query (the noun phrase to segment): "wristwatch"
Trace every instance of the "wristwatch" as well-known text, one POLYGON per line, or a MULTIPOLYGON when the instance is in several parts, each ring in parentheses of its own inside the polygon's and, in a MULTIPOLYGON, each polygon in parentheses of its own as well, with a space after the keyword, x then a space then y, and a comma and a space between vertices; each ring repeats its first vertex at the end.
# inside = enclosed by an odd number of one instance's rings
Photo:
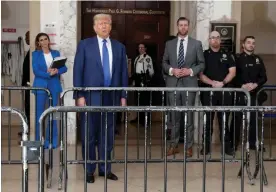
POLYGON ((227 84, 225 80, 222 81, 225 86, 227 84))

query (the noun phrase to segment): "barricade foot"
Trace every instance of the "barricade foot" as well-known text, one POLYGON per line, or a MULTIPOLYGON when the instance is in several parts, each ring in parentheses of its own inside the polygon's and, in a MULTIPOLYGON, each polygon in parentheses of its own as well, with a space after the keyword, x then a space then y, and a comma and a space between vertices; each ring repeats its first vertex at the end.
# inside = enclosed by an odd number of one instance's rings
POLYGON ((62 190, 63 174, 63 168, 64 170, 63 166, 60 166, 59 176, 58 183, 58 190, 62 190))
POLYGON ((266 187, 268 184, 267 175, 266 174, 264 166, 263 169, 263 183, 266 187))
MULTIPOLYGON (((249 182, 248 180, 248 184, 253 185, 255 185, 255 180, 254 179, 256 178, 250 178, 250 176, 248 176, 249 182)), ((236 177, 241 178, 242 172, 242 167, 240 167, 240 169, 238 173, 238 176, 236 177)), ((244 168, 246 168, 246 164, 248 163, 244 162, 244 168)))
MULTIPOLYGON (((242 171, 242 167, 241 165, 239 172, 238 171, 238 176, 236 177, 241 178, 242 171)), ((244 162, 244 169, 246 165, 246 162, 244 162)))
MULTIPOLYGON (((257 160, 258 158, 258 162, 256 162, 256 167, 253 178, 256 179, 258 175, 262 165, 260 162, 262 161, 260 157, 259 152, 256 154, 258 155, 257 160)), ((262 167, 263 173, 262 172, 263 176, 263 184, 267 186, 268 184, 267 176, 266 175, 264 166, 262 167)))
POLYGON ((253 185, 255 185, 255 181, 256 180, 252 179, 249 178, 248 184, 253 185))
POLYGON ((52 170, 49 164, 47 164, 45 165, 46 169, 46 174, 47 184, 47 188, 51 188, 52 178, 52 170))

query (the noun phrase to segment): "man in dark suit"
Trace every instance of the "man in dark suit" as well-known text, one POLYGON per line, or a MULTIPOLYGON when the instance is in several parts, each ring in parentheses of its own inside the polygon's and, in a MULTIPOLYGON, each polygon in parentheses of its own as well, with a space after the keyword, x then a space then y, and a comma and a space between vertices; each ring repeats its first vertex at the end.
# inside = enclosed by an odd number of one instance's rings
MULTIPOLYGON (((178 37, 174 39, 167 42, 164 53, 162 66, 164 71, 166 84, 167 87, 198 87, 197 75, 204 70, 205 64, 202 46, 202 43, 190 37, 188 37, 189 21, 186 17, 180 17, 177 21, 178 33, 178 37)), ((173 112, 171 117, 173 126, 172 131, 170 145, 167 154, 168 156, 179 152, 177 145, 179 141, 180 135, 180 131, 181 113, 177 112, 175 113, 173 112)), ((179 92, 179 90, 176 94, 176 104, 175 101, 175 97, 174 92, 168 92, 168 99, 169 105, 175 105, 179 106, 188 104, 188 106, 194 106, 196 93, 194 92, 189 92, 186 99, 186 92, 179 92)), ((192 149, 194 133, 193 117, 193 113, 189 111, 187 118, 187 156, 190 157, 192 156, 192 149)))
MULTIPOLYGON (((30 81, 30 51, 29 49, 24 59, 23 66, 23 74, 21 86, 29 86, 28 84, 30 81)), ((28 122, 29 125, 30 121, 30 92, 31 91, 27 90, 23 93, 25 94, 24 99, 25 97, 25 112, 28 122)), ((29 31, 27 31, 25 35, 25 41, 28 46, 29 44, 29 31)), ((18 135, 22 136, 22 132, 19 132, 18 135)))
MULTIPOLYGON (((128 87, 128 71, 127 66, 125 46, 117 41, 109 38, 112 22, 111 15, 105 14, 98 14, 94 16, 94 29, 97 35, 96 37, 85 39, 79 42, 76 54, 73 71, 73 83, 74 87, 128 87)), ((107 147, 107 159, 110 160, 113 147, 113 136, 114 134, 113 113, 103 113, 102 118, 100 113, 92 113, 88 115, 88 134, 89 144, 88 159, 93 160, 96 158, 95 145, 97 144, 99 160, 105 160, 105 147, 107 147), (107 124, 107 134, 105 137, 105 126, 107 124), (105 146, 105 139, 107 139, 107 146, 105 146), (107 122, 105 120, 106 119, 105 115, 107 115, 107 122)), ((123 91, 117 91, 113 92, 109 91, 104 91, 101 95, 101 91, 95 91, 91 92, 75 92, 74 97, 77 101, 78 106, 108 106, 119 105, 126 106, 126 93, 123 91)), ((111 172, 111 163, 107 163, 107 172, 105 172, 105 163, 100 163, 98 168, 99 172, 99 176, 107 176, 108 179, 114 180, 118 180, 117 176, 111 172)), ((87 176, 87 183, 94 183, 94 173, 96 168, 96 164, 88 164, 86 172, 87 176)), ((85 131, 85 118, 83 113, 81 116, 82 144, 82 149, 83 159, 85 154, 84 147, 85 141, 84 137, 85 131)))

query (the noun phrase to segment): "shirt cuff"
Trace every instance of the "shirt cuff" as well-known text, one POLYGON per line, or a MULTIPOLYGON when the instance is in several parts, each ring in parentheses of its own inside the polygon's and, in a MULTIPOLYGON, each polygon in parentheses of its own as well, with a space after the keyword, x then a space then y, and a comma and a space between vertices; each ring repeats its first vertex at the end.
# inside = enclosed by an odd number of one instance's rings
POLYGON ((173 76, 172 70, 174 69, 172 68, 170 68, 169 71, 169 75, 172 76, 173 76))
POLYGON ((193 76, 193 71, 194 70, 190 69, 191 73, 190 76, 193 76))

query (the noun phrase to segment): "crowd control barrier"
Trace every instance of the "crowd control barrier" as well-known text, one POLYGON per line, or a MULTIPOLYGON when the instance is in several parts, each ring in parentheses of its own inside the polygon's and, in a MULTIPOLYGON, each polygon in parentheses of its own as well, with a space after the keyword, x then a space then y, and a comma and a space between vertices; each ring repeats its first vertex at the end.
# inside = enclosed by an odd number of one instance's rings
MULTIPOLYGON (((256 146, 257 147, 256 152, 256 166, 254 174, 254 179, 258 176, 259 171, 260 173, 260 177, 264 178, 263 179, 264 185, 268 185, 268 181, 265 170, 263 166, 263 162, 270 161, 271 163, 271 161, 275 162, 276 161, 276 157, 273 157, 272 150, 272 137, 273 135, 272 130, 274 126, 275 128, 275 122, 273 125, 273 118, 275 121, 276 117, 276 113, 272 111, 273 112, 268 112, 260 114, 261 113, 256 112, 256 123, 257 127, 256 132, 257 139, 256 146), (260 144, 264 145, 264 136, 266 132, 269 132, 268 151, 268 156, 264 156, 263 153, 265 148, 263 147, 260 148, 260 144), (265 128, 264 124, 266 119, 269 119, 269 124, 268 122, 269 130, 264 130, 265 128), (261 123, 261 130, 259 127, 261 123), (258 135, 261 134, 261 137, 258 135)), ((260 106, 264 104, 266 106, 276 106, 276 86, 271 85, 269 86, 265 86, 258 91, 256 95, 256 104, 260 106)))
MULTIPOLYGON (((31 95, 33 91, 39 91, 47 94, 49 107, 51 107, 53 103, 52 96, 49 90, 45 88, 34 87, 8 86, 2 86, 1 89, 3 92, 3 94, 9 96, 6 98, 5 96, 3 102, 9 107, 14 107, 18 102, 21 98, 21 105, 22 105, 20 110, 24 112, 26 116, 26 122, 30 127, 30 116, 30 95, 31 95), (19 93, 14 91, 21 91, 21 97, 20 99, 20 95, 13 96, 13 92, 14 93, 18 94, 19 93), (12 98, 14 98, 13 102, 12 98), (5 93, 8 92, 8 94, 5 93), (8 99, 8 101, 5 100, 8 99)), ((52 127, 53 117, 54 116, 50 115, 48 120, 49 128, 49 142, 50 144, 48 149, 49 149, 49 157, 48 161, 50 161, 45 165, 46 167, 46 171, 47 185, 49 189, 51 187, 52 173, 53 163, 53 159, 52 138, 52 127)), ((21 160, 12 160, 11 157, 11 136, 12 138, 11 132, 12 122, 11 113, 9 113, 8 116, 8 160, 1 161, 2 164, 21 164, 21 160)), ((37 109, 35 107, 35 112, 34 117, 36 117, 36 113, 37 109)), ((36 100, 36 96, 37 92, 35 92, 34 95, 36 100)), ((21 131, 17 134, 21 135, 21 131)), ((19 106, 15 107, 19 109, 19 106)), ((34 163, 38 163, 36 162, 31 162, 34 163)))
MULTIPOLYGON (((67 176, 67 165, 70 164, 84 164, 84 169, 86 169, 88 164, 103 163, 105 164, 105 169, 107 169, 107 163, 124 164, 124 191, 127 191, 128 164, 135 163, 140 163, 144 164, 144 188, 147 192, 147 168, 149 163, 163 163, 164 167, 164 191, 168 191, 167 180, 168 176, 167 163, 183 163, 183 191, 186 191, 186 173, 187 175, 186 169, 187 163, 192 162, 192 163, 199 162, 203 163, 203 172, 202 183, 203 191, 205 191, 206 183, 206 164, 209 162, 220 162, 222 167, 221 176, 222 180, 221 181, 222 186, 221 191, 225 191, 225 166, 226 162, 239 162, 241 166, 241 179, 240 190, 244 192, 244 184, 245 178, 244 168, 246 168, 248 179, 251 185, 255 182, 250 169, 250 157, 247 133, 249 128, 249 113, 258 111, 259 113, 276 112, 276 107, 251 107, 247 106, 239 107, 235 107, 223 106, 219 107, 215 106, 209 107, 193 107, 189 106, 175 107, 153 107, 155 106, 147 107, 122 107, 116 106, 112 107, 108 106, 97 107, 93 106, 85 107, 61 106, 63 107, 56 107, 47 109, 40 118, 41 126, 41 131, 44 127, 43 122, 47 115, 54 113, 59 113, 63 114, 70 112, 77 112, 84 113, 87 120, 89 113, 105 113, 127 112, 134 111, 138 112, 143 111, 146 113, 153 112, 164 112, 165 125, 163 131, 165 136, 164 141, 163 155, 166 153, 167 145, 167 137, 166 137, 168 126, 167 124, 169 112, 184 112, 184 132, 187 133, 187 114, 189 111, 198 112, 203 112, 210 111, 223 113, 223 129, 225 129, 225 113, 230 112, 242 112, 243 114, 242 138, 241 143, 242 145, 240 158, 230 158, 226 157, 224 148, 225 144, 224 140, 225 134, 222 134, 222 154, 221 158, 207 158, 207 155, 203 155, 203 158, 187 158, 186 153, 186 145, 187 139, 185 134, 184 135, 183 159, 170 159, 165 155, 160 158, 148 158, 148 152, 149 144, 147 139, 145 139, 144 148, 144 159, 128 159, 128 130, 127 117, 126 117, 124 134, 125 138, 124 153, 124 159, 107 159, 107 140, 105 139, 105 160, 92 160, 88 159, 88 136, 87 122, 86 120, 85 140, 85 156, 84 160, 67 160, 68 151, 67 150, 67 134, 63 134, 64 140, 64 156, 63 161, 64 167, 63 172, 63 176, 67 176)), ((87 191, 86 173, 84 175, 84 191, 87 191)), ((64 191, 67 191, 67 177, 63 181, 64 191)), ((206 136, 206 116, 204 116, 204 136, 206 136)), ((104 190, 106 192, 107 190, 107 178, 105 175, 104 190)), ((148 130, 146 126, 144 133, 146 138, 148 134, 148 130)), ((107 125, 102 129, 107 135, 107 125)), ((62 132, 66 133, 67 129, 65 125, 62 132)), ((259 182, 263 183, 263 177, 261 177, 259 182)), ((263 142, 261 142, 261 147, 263 146, 263 142)), ((106 118, 104 122, 108 122, 106 118)), ((146 115, 146 121, 148 119, 146 115)))
MULTIPOLYGON (((136 93, 136 97, 137 101, 134 105, 137 106, 154 106, 162 106, 164 107, 168 105, 174 106, 178 106, 176 99, 177 92, 185 92, 186 97, 188 98, 190 94, 194 94, 194 97, 198 96, 200 99, 200 95, 206 93, 210 93, 210 106, 212 105, 211 101, 215 94, 216 93, 221 93, 222 101, 224 100, 226 94, 231 94, 234 103, 238 95, 243 95, 246 99, 246 105, 250 106, 251 99, 249 92, 243 89, 233 88, 206 88, 198 87, 190 88, 184 87, 186 88, 152 87, 126 87, 128 88, 110 87, 106 88, 102 87, 91 87, 81 88, 76 87, 65 89, 61 95, 61 106, 64 106, 64 99, 67 93, 72 92, 77 93, 85 93, 87 97, 91 97, 91 95, 100 93, 100 97, 102 100, 102 95, 106 93, 110 93, 110 97, 115 97, 118 92, 124 91, 127 96, 128 100, 128 106, 134 106, 130 101, 130 97, 136 93), (168 94, 174 94, 174 102, 169 104, 168 100, 168 94), (143 93, 147 93, 148 102, 142 101, 140 104, 140 96, 145 98, 145 94, 143 93), (156 101, 160 101, 161 99, 161 103, 156 101)), ((137 127, 137 134, 136 143, 137 149, 136 151, 137 155, 137 159, 140 159, 140 150, 139 146, 143 143, 140 142, 141 138, 139 133, 145 125, 144 121, 142 124, 139 123, 140 119, 145 119, 145 116, 144 112, 137 113, 138 121, 136 125, 137 127)), ((149 134, 147 137, 149 145, 149 157, 151 160, 152 152, 152 112, 147 113, 147 126, 149 129, 149 134)), ((59 189, 61 189, 62 177, 62 170, 64 166, 62 163, 63 161, 62 150, 64 149, 63 130, 61 130, 60 138, 61 142, 60 161, 60 170, 59 189)), ((161 147, 160 152, 162 157, 163 155, 164 144, 163 142, 165 134, 162 131, 160 143, 161 147)), ((172 114, 169 114, 168 123, 169 124, 168 129, 167 137, 170 137, 170 133, 172 128, 171 122, 171 118, 172 114)), ((160 115, 161 123, 161 127, 164 128, 164 112, 159 112, 163 114, 160 115)), ((200 142, 197 142, 197 158, 199 158, 200 142)), ((198 128, 197 139, 199 141, 201 136, 199 130, 203 128, 198 128)), ((202 118, 198 118, 198 127, 202 125, 202 118)), ((61 126, 67 126, 67 121, 61 121, 61 126)), ((75 159, 77 159, 78 150, 76 144, 75 153, 75 159)), ((114 113, 113 112, 113 125, 116 121, 114 113)), ((200 116, 202 112, 193 112, 200 116)), ((63 119, 67 119, 67 113, 65 113, 63 119)), ((114 158, 115 154, 115 150, 113 150, 112 155, 114 158)), ((117 112, 117 114, 122 114, 122 112, 117 112)), ((114 101, 111 105, 115 106, 114 101)), ((187 103, 184 105, 188 106, 190 104, 187 103)), ((114 143, 115 138, 114 136, 113 143, 114 143)), ((184 139, 182 136, 180 139, 184 139)), ((182 125, 184 122, 182 120, 182 125)), ((182 133, 181 136, 185 134, 182 133)), ((101 103, 103 102, 101 99, 101 103)))
MULTIPOLYGON (((27 192, 29 191, 28 182, 28 164, 34 163, 39 161, 39 162, 43 163, 43 160, 39 157, 41 157, 41 150, 40 152, 38 148, 42 146, 40 141, 30 141, 29 138, 29 128, 27 123, 27 119, 24 113, 21 111, 15 108, 2 106, 1 109, 1 113, 6 112, 16 114, 20 119, 22 123, 22 139, 21 143, 22 151, 22 159, 17 161, 0 162, 2 163, 0 164, 22 164, 22 192, 27 192)), ((44 183, 44 180, 42 183, 38 182, 38 187, 40 187, 40 185, 44 183)))

